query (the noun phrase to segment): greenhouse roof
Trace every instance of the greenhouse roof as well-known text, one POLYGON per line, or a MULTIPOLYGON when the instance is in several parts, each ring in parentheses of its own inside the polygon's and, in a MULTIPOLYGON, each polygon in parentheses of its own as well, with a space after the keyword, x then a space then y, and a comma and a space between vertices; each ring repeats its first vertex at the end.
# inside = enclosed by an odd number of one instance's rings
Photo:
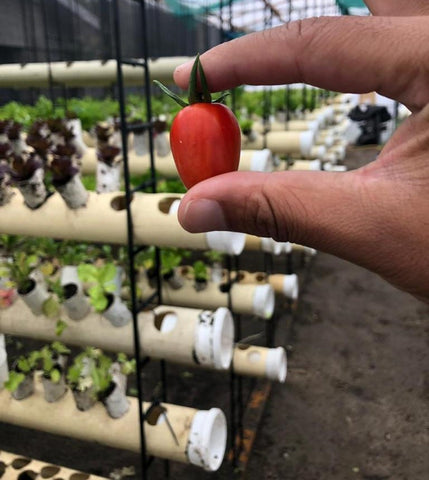
POLYGON ((327 16, 345 14, 369 14, 362 0, 231 0, 162 0, 165 6, 177 16, 200 16, 205 17, 215 24, 222 27, 225 31, 238 34, 261 30, 282 24, 292 20, 318 16, 327 16))

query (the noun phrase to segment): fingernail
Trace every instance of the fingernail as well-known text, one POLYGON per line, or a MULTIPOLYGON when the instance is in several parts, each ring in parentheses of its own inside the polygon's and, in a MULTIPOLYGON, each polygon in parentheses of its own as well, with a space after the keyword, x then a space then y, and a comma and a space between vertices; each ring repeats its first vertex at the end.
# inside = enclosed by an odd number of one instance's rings
POLYGON ((181 222, 185 229, 195 233, 198 232, 204 232, 218 230, 227 230, 227 227, 223 211, 220 205, 217 201, 205 199, 201 199, 199 200, 192 200, 186 205, 184 213, 181 218, 181 222))

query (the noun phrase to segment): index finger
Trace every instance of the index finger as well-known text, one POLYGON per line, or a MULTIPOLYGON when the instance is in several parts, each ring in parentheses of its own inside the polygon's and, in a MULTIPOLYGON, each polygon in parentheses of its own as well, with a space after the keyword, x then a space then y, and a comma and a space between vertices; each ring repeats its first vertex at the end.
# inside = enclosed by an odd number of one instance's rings
MULTIPOLYGON (((302 82, 322 88, 336 91, 360 93, 375 91, 400 101, 413 110, 421 108, 429 101, 428 74, 420 67, 429 54, 429 42, 425 41, 429 21, 427 17, 321 17, 291 23, 261 32, 250 34, 215 47, 203 54, 200 58, 205 71, 209 87, 213 91, 225 90, 242 84, 255 85, 270 85, 302 82)), ((174 76, 176 83, 183 88, 187 87, 191 65, 186 63, 176 69, 174 76)))

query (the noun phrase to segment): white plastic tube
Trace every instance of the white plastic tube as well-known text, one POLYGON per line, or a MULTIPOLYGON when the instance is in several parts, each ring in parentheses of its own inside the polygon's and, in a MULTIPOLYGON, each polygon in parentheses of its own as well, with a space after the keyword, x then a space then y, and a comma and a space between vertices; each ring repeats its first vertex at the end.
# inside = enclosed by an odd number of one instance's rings
MULTIPOLYGON (((0 421, 20 426, 78 439, 95 442, 112 447, 136 452, 140 452, 140 445, 138 407, 138 398, 129 397, 130 408, 124 416, 118 419, 110 418, 99 401, 87 412, 80 411, 76 408, 70 390, 58 401, 46 408, 46 402, 43 397, 41 382, 36 382, 36 391, 22 403, 12 399, 9 392, 0 391, 0 421)), ((146 413, 146 419, 144 426, 147 451, 148 455, 195 465, 214 472, 221 464, 225 453, 227 430, 225 418, 222 412, 217 409, 203 411, 192 408, 163 403, 156 418, 147 413, 151 405, 145 401, 143 408, 146 413), (174 437, 171 433, 170 428, 174 431, 174 437), (188 449, 192 441, 192 448, 188 449)))
MULTIPOLYGON (((232 356, 234 332, 232 316, 227 308, 217 308, 213 313, 198 309, 167 306, 158 306, 154 310, 141 312, 138 316, 138 326, 141 342, 141 355, 191 366, 199 365, 208 369, 228 369, 232 356)), ((119 328, 115 327, 106 319, 95 313, 89 313, 82 322, 70 322, 60 338, 64 343, 81 347, 94 346, 110 352, 123 352, 131 356, 134 352, 132 328, 131 322, 119 328)), ((45 316, 31 317, 22 301, 17 300, 11 307, 2 311, 0 318, 0 331, 8 334, 32 338, 50 342, 56 339, 55 322, 45 316)))
MULTIPOLYGON (((168 305, 178 305, 185 307, 208 309, 214 309, 221 306, 228 307, 229 301, 228 293, 221 291, 221 285, 208 282, 206 288, 198 291, 194 288, 193 281, 185 278, 183 286, 179 289, 173 289, 163 282, 162 289, 162 294, 163 302, 168 305)), ((233 284, 230 291, 231 301, 231 308, 234 313, 255 315, 263 319, 270 319, 275 309, 275 297, 273 289, 270 285, 233 284)), ((141 283, 142 292, 147 292, 152 291, 147 283, 141 283)))
POLYGON ((283 383, 287 375, 287 361, 286 352, 283 347, 271 348, 241 344, 238 344, 234 349, 233 366, 234 372, 240 375, 263 377, 275 381, 283 383))
POLYGON ((317 160, 294 160, 294 163, 289 167, 289 171, 290 170, 296 171, 301 170, 318 171, 322 170, 322 163, 320 160, 316 159, 317 160))
POLYGON ((191 464, 202 467, 205 471, 216 471, 221 465, 226 446, 227 434, 227 428, 225 416, 221 410, 217 408, 213 408, 207 411, 198 411, 195 415, 193 419, 189 434, 188 457, 191 464))
POLYGON ((239 170, 244 171, 252 171, 269 172, 273 171, 273 157, 272 152, 268 149, 264 149, 260 150, 242 150, 240 160, 239 166, 239 170))
MULTIPOLYGON (((29 210, 23 203, 22 197, 17 191, 9 203, 0 208, 0 233, 16 234, 36 236, 41 232, 47 237, 106 243, 126 243, 127 230, 126 201, 123 192, 107 193, 100 195, 90 191, 87 206, 77 210, 69 210, 56 192, 37 210, 29 210)), ((245 235, 241 233, 227 232, 204 234, 192 234, 186 231, 180 226, 176 215, 169 214, 169 208, 174 201, 181 198, 181 195, 142 193, 134 193, 131 203, 131 209, 133 217, 135 240, 135 245, 155 245, 161 247, 175 247, 200 250, 216 248, 225 253, 240 254, 244 246, 245 235)))

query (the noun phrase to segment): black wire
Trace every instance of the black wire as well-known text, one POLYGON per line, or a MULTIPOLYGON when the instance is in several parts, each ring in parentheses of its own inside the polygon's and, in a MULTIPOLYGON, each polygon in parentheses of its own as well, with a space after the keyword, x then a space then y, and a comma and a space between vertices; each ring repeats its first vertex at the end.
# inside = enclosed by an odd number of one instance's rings
POLYGON ((122 137, 122 155, 123 159, 126 203, 127 227, 127 240, 128 261, 130 284, 132 308, 133 332, 136 366, 136 378, 138 397, 138 402, 140 445, 140 455, 142 480, 146 480, 147 474, 146 443, 144 429, 143 390, 141 374, 142 370, 141 351, 138 324, 138 311, 135 273, 134 264, 134 233, 131 206, 130 175, 128 161, 128 152, 126 122, 125 100, 123 76, 121 61, 122 59, 120 22, 118 0, 113 0, 113 17, 117 71, 118 96, 120 111, 120 125, 122 137))

